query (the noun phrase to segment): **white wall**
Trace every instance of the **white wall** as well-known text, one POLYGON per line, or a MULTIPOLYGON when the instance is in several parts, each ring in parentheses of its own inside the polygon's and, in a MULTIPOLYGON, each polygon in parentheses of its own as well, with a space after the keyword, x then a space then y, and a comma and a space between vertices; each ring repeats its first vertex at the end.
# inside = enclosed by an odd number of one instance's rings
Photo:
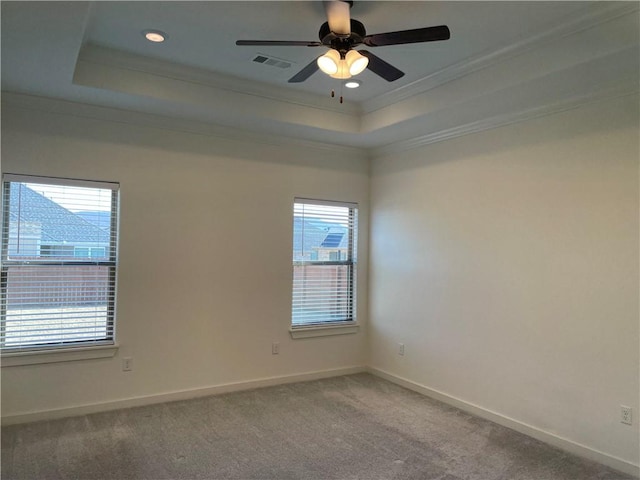
MULTIPOLYGON (((365 332, 311 339, 292 340, 289 335, 291 290, 292 207, 294 196, 359 202, 362 233, 359 237, 360 258, 367 259, 368 203, 368 163, 357 151, 273 145, 82 118, 93 111, 80 106, 76 117, 6 106, 2 118, 2 152, 4 172, 116 181, 121 183, 120 264, 118 278, 117 338, 120 348, 116 358, 2 368, 2 413, 4 417, 214 386, 224 384, 365 365, 365 332), (121 372, 121 358, 133 356, 133 372, 121 372), (271 342, 280 342, 280 355, 271 355, 271 342)), ((367 264, 359 265, 359 320, 366 325, 367 291, 367 264)), ((107 111, 106 115, 125 121, 127 115, 107 111)), ((53 104, 51 110, 68 106, 53 104)))
POLYGON ((638 320, 639 171, 638 97, 626 97, 393 155, 373 161, 371 194, 370 345, 372 367, 479 407, 634 464, 638 464, 639 369, 638 320), (637 414, 632 427, 619 423, 620 404, 631 406, 637 414), (397 343, 405 343, 405 356, 397 354, 397 343))

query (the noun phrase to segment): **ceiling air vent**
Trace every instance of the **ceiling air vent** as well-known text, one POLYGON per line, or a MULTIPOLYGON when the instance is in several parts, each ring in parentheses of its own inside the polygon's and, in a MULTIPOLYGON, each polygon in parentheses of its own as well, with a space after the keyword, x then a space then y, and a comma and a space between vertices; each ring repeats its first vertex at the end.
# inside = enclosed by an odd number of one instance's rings
POLYGON ((259 63, 276 67, 284 69, 291 67, 292 63, 288 61, 267 56, 262 54, 258 54, 254 59, 253 57, 253 62, 259 63))

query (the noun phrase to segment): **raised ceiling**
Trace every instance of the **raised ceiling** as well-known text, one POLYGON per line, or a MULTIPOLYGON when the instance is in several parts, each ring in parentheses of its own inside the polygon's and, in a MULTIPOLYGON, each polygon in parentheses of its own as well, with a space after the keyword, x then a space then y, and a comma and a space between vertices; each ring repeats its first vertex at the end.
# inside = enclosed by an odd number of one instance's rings
POLYGON ((375 48, 375 53, 407 74, 392 84, 367 71, 357 77, 363 82, 358 90, 342 90, 341 82, 318 72, 301 85, 286 83, 293 74, 323 52, 324 48, 290 47, 237 47, 236 39, 316 40, 320 24, 326 20, 322 2, 185 2, 2 2, 2 88, 9 101, 29 95, 129 110, 201 126, 210 125, 233 127, 262 134, 286 136, 340 145, 380 149, 424 143, 613 96, 630 95, 638 90, 638 2, 355 2, 350 15, 364 23, 369 34, 443 24, 450 26, 451 39, 447 41, 375 48), (170 36, 163 44, 148 43, 140 33, 146 29, 160 29, 170 36), (258 53, 286 61, 292 66, 284 69, 251 61, 258 53), (332 89, 346 98, 343 105, 329 95, 332 89))

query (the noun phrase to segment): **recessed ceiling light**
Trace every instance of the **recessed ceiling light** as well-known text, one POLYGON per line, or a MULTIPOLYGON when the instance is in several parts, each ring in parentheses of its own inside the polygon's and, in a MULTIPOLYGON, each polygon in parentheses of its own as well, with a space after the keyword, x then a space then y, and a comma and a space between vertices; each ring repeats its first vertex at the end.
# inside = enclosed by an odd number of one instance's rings
POLYGON ((357 80, 349 80, 344 83, 344 86, 347 88, 352 88, 350 89, 358 88, 361 84, 361 82, 357 80))
POLYGON ((142 32, 142 33, 147 40, 151 42, 157 43, 161 43, 165 41, 168 37, 167 34, 158 30, 146 30, 142 32))

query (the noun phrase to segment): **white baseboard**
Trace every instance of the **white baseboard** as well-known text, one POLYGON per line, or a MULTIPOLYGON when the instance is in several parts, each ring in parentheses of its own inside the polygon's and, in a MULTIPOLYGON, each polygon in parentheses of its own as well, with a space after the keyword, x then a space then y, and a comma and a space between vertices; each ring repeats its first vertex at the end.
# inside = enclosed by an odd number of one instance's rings
POLYGON ((77 406, 65 408, 39 411, 3 416, 0 422, 3 426, 69 417, 120 409, 188 399, 284 384, 314 380, 358 373, 367 371, 366 366, 355 366, 336 369, 310 372, 300 374, 286 375, 225 384, 202 388, 176 391, 112 401, 77 406))
POLYGON ((633 476, 640 477, 640 466, 627 461, 553 434, 516 420, 441 392, 387 372, 373 367, 367 367, 368 372, 406 388, 455 407, 467 412, 514 430, 579 456, 592 460, 633 476))

